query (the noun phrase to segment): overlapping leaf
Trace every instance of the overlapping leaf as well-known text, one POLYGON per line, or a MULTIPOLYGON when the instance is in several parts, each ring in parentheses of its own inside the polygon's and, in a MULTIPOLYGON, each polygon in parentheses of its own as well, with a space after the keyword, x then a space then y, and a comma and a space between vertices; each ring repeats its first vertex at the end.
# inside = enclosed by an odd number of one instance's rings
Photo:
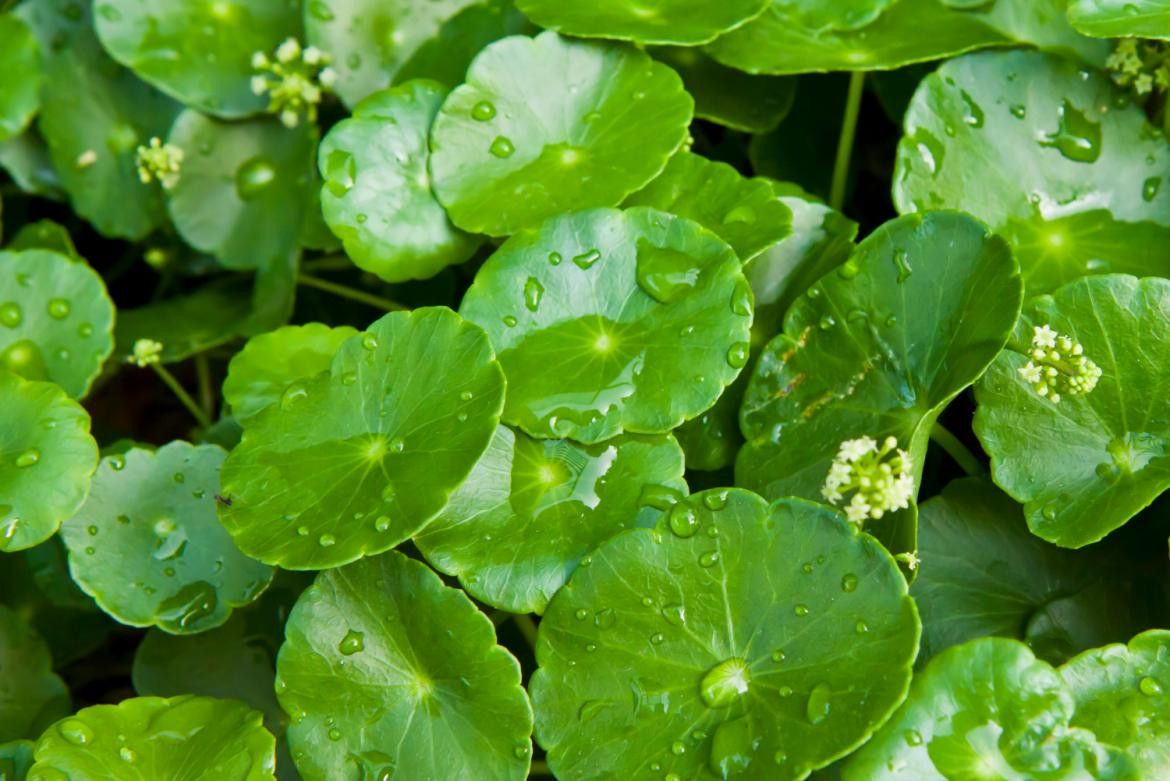
POLYGON ((671 436, 622 436, 597 445, 581 445, 568 440, 536 440, 501 425, 483 457, 443 511, 414 540, 430 562, 441 571, 458 576, 465 589, 483 601, 514 613, 541 612, 587 553, 612 535, 631 527, 654 527, 663 512, 685 493, 682 452, 671 436))
MULTIPOLYGON (((69 695, 64 683, 53 671, 48 650, 43 640, 25 621, 21 616, 0 604, 0 743, 23 738, 35 738, 46 727, 69 711, 69 695)), ((0 758, 0 771, 4 761, 0 758)))
POLYGON ((1137 37, 1159 39, 1170 39, 1170 2, 1164 0, 1069 0, 1068 15, 1073 26, 1083 34, 1101 38, 1137 37))
POLYGON ((711 3, 704 0, 658 0, 652 3, 633 3, 622 0, 517 0, 518 8, 540 26, 577 36, 624 39, 646 44, 671 44, 694 45, 711 41, 721 34, 738 27, 761 14, 770 0, 731 0, 719 3, 711 3))
POLYGON ((645 53, 624 45, 570 40, 547 31, 533 39, 515 35, 489 45, 472 63, 465 83, 451 92, 436 118, 431 137, 431 166, 435 192, 456 226, 471 232, 506 235, 560 213, 577 209, 613 206, 656 176, 685 139, 694 104, 674 70, 650 60, 645 53))
POLYGON ((1170 240, 1170 183, 1170 144, 1104 75, 1050 55, 1021 51, 1004 53, 982 53, 950 61, 922 82, 906 115, 905 134, 899 146, 894 196, 900 212, 939 208, 964 208, 1011 241, 1031 294, 1047 292, 1081 275, 1110 272, 1164 275, 1169 267, 1160 248, 1170 240))
POLYGON ((411 778, 517 781, 526 777, 531 755, 532 711, 521 685, 519 664, 496 641, 492 624, 461 591, 447 587, 425 565, 393 552, 321 574, 292 609, 279 657, 277 692, 282 707, 293 717, 289 737, 294 759, 305 781, 324 781, 345 772, 359 778, 388 778, 391 774, 411 778), (323 676, 331 680, 328 687, 319 686, 323 676))
POLYGON ((42 81, 42 74, 39 60, 40 54, 36 39, 29 28, 19 17, 9 14, 0 14, 0 72, 5 73, 5 88, 0 94, 0 142, 22 133, 40 106, 39 93, 42 81))
POLYGON ((537 713, 537 735, 554 773, 563 778, 592 775, 695 778, 800 779, 864 742, 905 696, 918 639, 918 616, 895 563, 879 544, 831 509, 798 500, 784 500, 771 506, 747 491, 713 489, 680 501, 660 530, 628 530, 598 548, 553 599, 540 626, 536 672, 529 686, 537 713))
POLYGON ((533 436, 596 443, 621 433, 664 433, 711 406, 747 361, 753 299, 734 253, 725 243, 693 222, 644 207, 626 210, 600 209, 564 214, 509 239, 482 267, 462 303, 461 314, 486 329, 510 383, 503 419, 533 436))
POLYGON ((762 133, 774 129, 788 114, 792 107, 796 91, 796 80, 781 77, 753 75, 722 65, 695 47, 656 47, 650 50, 654 58, 672 67, 682 77, 686 90, 695 99, 695 116, 737 130, 754 133, 762 133))

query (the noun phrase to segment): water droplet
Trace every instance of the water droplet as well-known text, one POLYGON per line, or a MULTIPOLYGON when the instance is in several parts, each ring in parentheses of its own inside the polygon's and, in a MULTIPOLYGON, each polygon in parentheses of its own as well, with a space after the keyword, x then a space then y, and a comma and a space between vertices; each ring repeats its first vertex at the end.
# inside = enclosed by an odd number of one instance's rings
POLYGON ((1156 197, 1160 189, 1162 179, 1159 177, 1150 177, 1145 180, 1143 184, 1142 193, 1143 200, 1147 202, 1153 201, 1156 197))
POLYGON ((353 52, 346 58, 346 63, 350 70, 356 70, 360 68, 363 61, 360 52, 353 52))
POLYGON ((810 611, 807 605, 801 604, 797 604, 793 610, 794 614, 798 617, 806 617, 810 611))
POLYGON ((1057 516, 1058 507, 1056 502, 1053 501, 1048 503, 1042 508, 1041 513, 1045 520, 1051 521, 1054 520, 1057 516))
POLYGON ((529 311, 534 312, 538 310, 545 288, 537 278, 533 277, 528 277, 523 290, 525 305, 529 311))
POLYGON ((750 355, 750 345, 746 342, 740 342, 732 345, 728 350, 726 357, 728 365, 734 368, 739 369, 746 365, 750 355))
POLYGON ((588 617, 589 613, 586 609, 582 608, 578 608, 574 613, 575 618, 578 620, 584 620, 588 617))
POLYGON ((615 611, 611 608, 603 608, 595 613, 593 622, 596 627, 603 630, 609 629, 614 625, 616 618, 615 611))
POLYGON ((1027 112, 1026 106, 1019 104, 1014 104, 1010 106, 1009 110, 1012 115, 1018 119, 1025 119, 1027 112))
POLYGON ((687 749, 685 744, 681 741, 674 741, 670 747, 671 753, 677 756, 681 756, 685 754, 687 749))
POLYGON ((328 738, 332 741, 338 741, 342 738, 342 734, 339 729, 335 728, 329 730, 328 734, 328 738))
POLYGON ((755 210, 747 204, 742 204, 733 208, 726 213, 722 219, 723 225, 738 224, 750 225, 755 223, 757 218, 755 210))
POLYGON ((725 660, 711 668, 700 681, 699 690, 701 698, 708 707, 715 708, 729 707, 749 690, 751 675, 749 667, 745 660, 733 657, 725 660))
POLYGON ((134 763, 138 756, 134 750, 126 746, 122 746, 119 750, 119 757, 124 761, 128 763, 134 763))
POLYGON ((806 716, 809 722, 815 725, 824 721, 829 715, 831 703, 831 690, 827 683, 820 683, 815 686, 810 693, 806 706, 806 716))
POLYGON ((592 249, 571 258, 573 263, 583 270, 589 269, 602 257, 601 252, 597 249, 592 249))
POLYGON ((777 689, 778 693, 782 698, 786 698, 792 695, 794 691, 791 686, 786 685, 782 685, 777 689))
POLYGON ((334 535, 326 533, 319 536, 318 542, 321 547, 330 547, 337 543, 334 535))
POLYGON ((338 650, 342 655, 351 656, 364 650, 364 633, 349 629, 338 645, 338 650))
MULTIPOLYGON (((705 493, 703 497, 703 502, 706 507, 713 511, 718 511, 724 509, 728 503, 729 493, 724 490, 722 491, 713 491, 705 493)), ((713 529, 716 527, 710 527, 713 529)))
POLYGON ((375 521, 374 526, 376 531, 381 532, 385 532, 390 528, 391 522, 387 516, 381 515, 375 521))
POLYGON ((551 265, 556 266, 560 264, 563 259, 560 253, 556 252, 551 252, 548 256, 548 260, 551 265))
POLYGON ((39 463, 41 456, 39 450, 35 448, 30 448, 20 453, 15 460, 15 465, 19 468, 25 468, 33 466, 39 463))
POLYGON ((640 493, 639 500, 639 506, 651 507, 663 511, 668 510, 680 501, 682 493, 676 489, 668 486, 650 483, 643 486, 640 493))
POLYGON ((94 331, 92 324, 88 323, 83 323, 78 326, 77 333, 80 338, 88 338, 93 335, 94 331))
POLYGON ((660 645, 664 641, 665 637, 662 633, 656 633, 650 636, 649 640, 652 645, 660 645))
POLYGON ((897 283, 905 282, 912 274, 912 270, 906 251, 898 249, 893 254, 893 261, 897 270, 897 283))
POLYGON ((1065 99, 1058 110, 1059 126, 1056 133, 1044 135, 1039 142, 1042 147, 1056 148, 1065 158, 1075 162, 1092 163, 1099 158, 1101 150, 1101 125, 1090 119, 1065 99))
POLYGON ((718 551, 710 551, 700 555, 698 562, 700 567, 709 568, 718 563, 720 557, 718 551))
POLYGON ((205 581, 197 581, 183 587, 177 592, 159 603, 156 613, 161 620, 176 624, 183 629, 191 629, 203 619, 214 615, 218 605, 217 593, 213 585, 205 581))
POLYGON ((960 96, 965 106, 965 112, 962 120, 969 126, 975 128, 981 128, 984 124, 984 113, 967 92, 960 89, 960 96))
POLYGON ((857 634, 866 634, 869 630, 868 624, 863 620, 859 619, 855 624, 855 630, 857 634))
POLYGON ((700 277, 700 268, 692 256, 674 249, 657 246, 640 237, 637 242, 636 257, 636 277, 639 287, 648 295, 660 303, 670 303, 694 288, 700 277))
POLYGON ((262 195, 277 178, 276 169, 272 163, 262 155, 258 155, 241 164, 236 172, 235 183, 237 194, 241 200, 249 201, 262 195))
POLYGON ((490 153, 495 157, 503 159, 510 157, 514 153, 515 149, 510 139, 503 136, 497 136, 492 142, 489 148, 490 153))
POLYGON ((67 719, 58 726, 58 731, 63 738, 70 743, 80 746, 85 745, 93 741, 94 737, 94 733, 90 727, 82 721, 75 719, 67 719))
POLYGON ((700 526, 700 522, 694 510, 689 504, 680 502, 671 509, 668 518, 668 523, 672 532, 679 537, 686 538, 694 535, 700 526))
POLYGON ((328 4, 322 0, 312 0, 308 5, 308 9, 311 16, 318 20, 327 22, 331 21, 335 18, 332 10, 328 4))
POLYGON ((597 645, 593 643, 589 643, 585 645, 586 652, 591 653, 596 651, 597 645))
POLYGON ((478 121, 486 121, 490 120, 496 116, 496 108, 491 102, 484 100, 476 103, 471 110, 471 116, 478 121))
POLYGON ((841 582, 841 587, 844 592, 852 592, 856 590, 859 580, 855 574, 850 573, 843 576, 841 582))
POLYGON ((819 322, 819 328, 824 331, 828 331, 834 327, 837 321, 830 315, 824 315, 819 322))
POLYGON ((777 649, 771 654, 771 658, 773 662, 778 663, 782 663, 786 659, 786 655, 784 651, 777 649))
POLYGON ((10 328, 15 328, 21 324, 23 317, 21 307, 15 302, 7 302, 0 306, 0 324, 10 328))
POLYGON ((1139 689, 1142 694, 1149 696, 1155 696, 1163 693, 1163 688, 1159 682, 1153 678, 1148 676, 1142 678, 1139 682, 1139 689))
POLYGON ((362 334, 361 339, 362 348, 368 351, 373 351, 377 349, 378 345, 378 340, 374 334, 367 332, 362 334))
POLYGON ((907 745, 912 746, 918 746, 923 743, 923 739, 920 733, 913 729, 905 730, 904 738, 907 745))
POLYGON ((310 529, 306 526, 301 526, 296 529, 298 536, 308 536, 310 529))
POLYGON ((735 314, 742 316, 751 316, 753 312, 753 295, 750 287, 746 282, 738 281, 736 285, 730 301, 731 310, 735 314))
POLYGON ((526 743, 516 746, 513 751, 513 755, 518 759, 524 759, 530 754, 530 746, 526 743))
POLYGON ((662 607, 661 614, 666 622, 675 626, 684 626, 686 619, 685 607, 680 604, 669 604, 662 607))

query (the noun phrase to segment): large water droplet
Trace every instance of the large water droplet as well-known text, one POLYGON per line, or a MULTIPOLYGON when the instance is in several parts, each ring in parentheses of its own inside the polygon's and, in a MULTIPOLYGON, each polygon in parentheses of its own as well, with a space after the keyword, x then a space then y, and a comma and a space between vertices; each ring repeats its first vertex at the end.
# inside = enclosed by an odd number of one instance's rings
POLYGON ((815 686, 810 693, 806 706, 806 717, 810 723, 815 725, 824 721, 829 715, 831 703, 831 690, 827 683, 820 683, 815 686))
POLYGON ((534 312, 538 310, 545 289, 541 282, 535 277, 528 277, 523 290, 525 305, 529 311, 534 312))
POLYGON ((48 379, 43 356, 37 344, 28 339, 21 339, 9 345, 0 355, 0 364, 27 379, 36 380, 48 379))
POLYGON ((262 155, 258 155, 241 164, 236 172, 235 183, 238 196, 245 201, 251 200, 263 194, 276 178, 276 168, 269 160, 262 155))
POLYGON ((15 465, 19 468, 25 468, 33 466, 39 463, 41 456, 39 450, 35 448, 30 448, 20 453, 15 460, 15 465))
POLYGON ((1157 197, 1162 181, 1161 177, 1150 177, 1143 182, 1142 193, 1143 200, 1147 202, 1151 202, 1157 197))
POLYGON ((352 189, 356 182, 356 162, 352 154, 344 150, 337 149, 330 152, 326 159, 325 171, 326 181, 326 187, 332 195, 339 198, 344 196, 352 189))
POLYGON ((338 650, 342 655, 351 656, 364 650, 364 633, 349 629, 338 645, 338 650))
POLYGON ((1045 135, 1040 141, 1040 146, 1055 148, 1066 158, 1074 162, 1093 163, 1099 158, 1101 151, 1101 127, 1099 123, 1091 120, 1082 112, 1065 99, 1058 111, 1059 125, 1057 132, 1045 135))
POLYGON ((1163 693, 1163 688, 1159 682, 1152 677, 1146 676, 1139 681, 1139 690, 1144 694, 1148 696, 1155 696, 1163 693))
POLYGON ((725 660, 711 668, 700 681, 699 688, 700 697, 707 706, 713 708, 729 707, 750 689, 751 674, 747 662, 740 658, 734 657, 725 660))
POLYGON ((984 124, 984 113, 969 94, 964 90, 960 90, 960 96, 964 104, 965 110, 963 118, 964 123, 973 128, 982 128, 984 124))
POLYGON ((899 249, 894 251, 893 256, 893 261, 897 270, 897 283, 904 283, 911 275, 913 271, 908 258, 908 254, 903 250, 899 249))
POLYGON ((661 614, 666 622, 675 626, 684 626, 686 619, 685 607, 680 604, 667 604, 661 609, 661 614))
POLYGON ((505 159, 511 156, 515 150, 514 146, 510 139, 503 136, 497 136, 492 142, 489 148, 490 153, 494 156, 501 159, 505 159))
POLYGON ((67 719, 58 725, 58 731, 63 738, 70 743, 78 746, 85 745, 93 741, 95 736, 93 731, 88 725, 81 721, 76 719, 67 719))
POLYGON ((217 595, 213 585, 205 581, 197 581, 183 587, 176 593, 159 603, 156 614, 159 619, 176 624, 183 629, 190 629, 197 625, 201 620, 214 614, 218 604, 217 595))
POLYGON ((293 383, 284 390, 281 397, 280 404, 282 409, 288 409, 309 396, 307 390, 303 384, 299 383, 293 383))
POLYGON ((47 307, 48 314, 54 319, 58 320, 62 320, 69 316, 71 309, 71 305, 66 299, 58 298, 54 298, 49 301, 47 307))
POLYGON ((20 306, 15 302, 6 302, 0 306, 0 324, 10 328, 15 328, 21 324, 23 318, 23 314, 20 306))
POLYGON ((605 630, 613 627, 616 620, 616 616, 615 611, 611 608, 604 608, 594 613, 594 625, 599 629, 605 630))
POLYGON ((852 592, 856 590, 859 580, 855 574, 850 573, 843 576, 841 582, 841 587, 844 592, 852 592))
POLYGON ((670 511, 668 521, 671 531, 679 537, 684 538, 694 536, 700 525, 699 518, 692 507, 684 502, 679 502, 670 511))
POLYGON ((476 103, 471 110, 471 116, 478 121, 486 121, 490 120, 496 116, 496 108, 491 102, 484 100, 476 103))
POLYGON ((636 278, 641 289, 660 303, 670 303, 693 288, 699 279, 700 269, 692 257, 676 250, 658 247, 643 239, 637 241, 637 257, 636 278))
MULTIPOLYGON (((754 736, 749 718, 742 717, 720 724, 716 729, 712 737, 708 767, 718 778, 729 779, 745 772, 751 764, 753 753, 760 740, 754 736)), ((768 774, 759 774, 759 778, 767 778, 768 774)))
POLYGON ((591 249, 572 258, 572 262, 580 268, 586 270, 592 267, 597 261, 601 259, 602 255, 600 251, 596 249, 591 249))

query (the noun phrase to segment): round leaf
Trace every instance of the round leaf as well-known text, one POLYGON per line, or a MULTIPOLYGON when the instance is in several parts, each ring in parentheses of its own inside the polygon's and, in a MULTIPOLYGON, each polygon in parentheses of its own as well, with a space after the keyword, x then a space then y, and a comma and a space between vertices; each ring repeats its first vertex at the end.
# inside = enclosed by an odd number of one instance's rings
POLYGON ((517 0, 518 8, 539 25, 570 35, 630 40, 641 43, 694 45, 711 41, 721 34, 740 26, 763 12, 770 0, 727 0, 718 4, 703 0, 658 0, 650 4, 633 3, 623 0, 517 0))
POLYGON ((310 191, 312 157, 316 138, 316 127, 308 123, 290 129, 269 118, 233 123, 222 122, 187 109, 176 120, 167 142, 185 151, 179 181, 168 194, 168 209, 178 231, 193 248, 215 255, 228 268, 259 268, 278 261, 297 248, 299 232, 312 199, 310 191))
POLYGON ((104 235, 136 240, 144 237, 164 221, 164 211, 158 187, 141 183, 137 169, 137 148, 153 137, 163 137, 180 107, 110 59, 94 36, 88 4, 60 3, 49 0, 32 0, 22 3, 17 11, 35 32, 42 52, 45 78, 38 126, 45 139, 62 188, 67 192, 74 210, 104 235))
POLYGON ((95 24, 98 37, 111 56, 163 92, 192 107, 221 117, 238 118, 263 111, 268 100, 251 92, 249 80, 255 72, 250 61, 255 52, 271 53, 283 39, 299 36, 300 26, 296 13, 300 3, 287 0, 163 0, 98 0, 95 24))
POLYGON ((541 438, 568 438, 587 443, 601 442, 622 432, 663 433, 710 407, 746 362, 752 311, 751 294, 732 249, 691 221, 640 206, 626 211, 599 209, 561 215, 511 238, 483 265, 463 300, 461 314, 486 329, 510 383, 503 420, 541 438))
POLYGON ((1145 778, 1161 778, 1170 764, 1170 736, 1164 728, 1170 716, 1170 696, 1166 692, 1170 685, 1170 633, 1165 630, 1151 630, 1134 637, 1128 645, 1117 644, 1089 651, 1067 662, 1059 671, 1075 698, 1076 710, 1072 725, 1092 731, 1104 742, 1122 749, 1136 760, 1145 778))
POLYGON ((1170 0, 1070 0, 1068 10, 1069 19, 1077 30, 1086 35, 1105 38, 1132 37, 1159 39, 1170 39, 1170 0))
POLYGON ((226 622, 232 609, 253 601, 269 583, 273 570, 240 554, 218 521, 215 512, 219 470, 226 453, 217 446, 173 442, 155 451, 138 448, 104 458, 94 479, 89 498, 78 513, 62 526, 61 534, 69 550, 70 570, 77 584, 116 620, 132 626, 155 626, 174 634, 198 633, 226 622))
POLYGON ((682 452, 671 436, 619 437, 597 445, 581 445, 568 440, 536 440, 501 425, 483 457, 443 511, 414 540, 430 562, 442 572, 458 576, 463 587, 479 600, 514 613, 543 612, 550 598, 563 585, 584 555, 608 538, 626 528, 655 526, 662 512, 686 492, 682 452))
POLYGON ((223 394, 237 420, 245 424, 264 409, 279 401, 287 387, 294 382, 307 379, 329 370, 333 357, 343 342, 359 332, 348 326, 330 327, 320 323, 311 323, 300 326, 287 326, 253 337, 231 360, 223 387, 223 394))
POLYGON ((279 403, 268 407, 247 423, 242 441, 224 464, 221 493, 232 502, 221 510, 221 519, 242 550, 258 559, 290 569, 319 569, 336 566, 391 548, 420 529, 443 508, 490 443, 503 404, 504 378, 483 330, 441 307, 385 315, 366 331, 345 341, 334 356, 329 373, 288 386, 279 403))
POLYGON ((187 695, 166 699, 151 697, 132 698, 115 705, 99 705, 85 708, 46 731, 36 744, 34 764, 27 781, 59 781, 63 778, 89 779, 110 778, 113 772, 120 781, 220 781, 229 778, 241 781, 274 781, 274 737, 263 728, 261 714, 234 700, 221 700, 187 695))
POLYGON ((434 79, 449 89, 463 82, 468 66, 477 54, 490 43, 509 35, 526 34, 535 29, 525 16, 516 10, 512 0, 480 0, 474 4, 467 6, 445 20, 434 35, 421 44, 396 72, 394 82, 400 84, 415 78, 434 79))
POLYGON ((941 58, 984 47, 1029 44, 1095 64, 1105 58, 1109 46, 1080 37, 1065 18, 1065 0, 1003 0, 961 5, 953 0, 899 0, 889 5, 875 20, 856 29, 846 20, 841 29, 821 28, 827 20, 842 19, 842 9, 872 9, 872 3, 840 2, 812 4, 822 12, 808 19, 810 4, 804 0, 773 0, 768 10, 751 22, 708 45, 706 51, 724 64, 752 73, 778 74, 846 70, 884 70, 941 58))
POLYGON ((374 92, 389 86, 396 72, 421 46, 439 32, 443 23, 462 9, 474 4, 477 0, 433 0, 423 3, 412 0, 304 0, 304 21, 308 42, 331 54, 338 77, 333 89, 351 107, 374 92))
POLYGON ((436 118, 431 136, 431 163, 435 192, 456 225, 470 232, 507 235, 557 214, 575 209, 613 206, 655 177, 685 140, 694 105, 674 70, 650 60, 645 53, 623 45, 570 40, 547 31, 533 39, 515 35, 489 45, 472 63, 465 83, 451 92, 436 118))
POLYGON ((465 261, 475 250, 480 241, 454 228, 430 187, 428 133, 447 91, 435 82, 418 80, 372 94, 356 106, 353 117, 336 124, 321 143, 317 158, 324 182, 321 192, 322 212, 329 227, 342 241, 347 255, 360 267, 389 282, 430 278, 445 266, 465 261))
POLYGON ((529 684, 537 714, 537 738, 547 750, 551 769, 560 777, 644 778, 646 771, 686 778, 800 779, 863 743, 905 696, 918 639, 918 618, 896 564, 878 543, 831 509, 799 500, 784 500, 771 506, 747 491, 710 490, 678 502, 670 512, 667 530, 630 530, 611 539, 585 560, 550 604, 540 628, 536 653, 540 667, 529 684))
POLYGON ((298 601, 290 616, 278 661, 278 698, 293 720, 288 734, 294 758, 305 781, 332 779, 343 772, 370 779, 388 777, 501 781, 526 778, 531 752, 532 712, 521 684, 519 664, 507 651, 497 645, 493 625, 461 591, 447 587, 426 566, 395 551, 322 574, 298 601))
POLYGON ((1074 712, 1074 699, 1057 671, 1035 657, 1022 643, 1000 638, 985 638, 949 649, 935 658, 922 674, 918 675, 904 704, 866 746, 849 760, 842 774, 843 781, 884 781, 896 779, 1017 778, 1044 781, 1075 778, 1138 781, 1134 766, 1119 750, 1101 745, 1090 731, 1068 728, 1074 712))
POLYGON ((1158 336, 1170 332, 1170 280, 1112 275, 1080 279, 1028 304, 1008 348, 996 360, 975 391, 978 404, 974 429, 990 456, 995 482, 1023 505, 1029 526, 1036 535, 1064 547, 1078 548, 1098 540, 1120 526, 1170 486, 1170 464, 1165 457, 1170 443, 1170 416, 1161 391, 1170 381, 1170 341, 1158 336), (1095 388, 1084 395, 1064 395, 1057 404, 1036 393, 1018 370, 1028 362, 1034 329, 1046 325, 1080 343, 1086 356, 1104 372, 1095 388))
POLYGON ((20 252, 0 252, 0 365, 28 379, 54 381, 75 399, 84 396, 113 348, 112 335, 114 308, 101 277, 84 263, 48 250, 27 250, 20 252))
POLYGON ((98 448, 89 431, 91 418, 82 407, 67 397, 56 384, 26 380, 0 368, 0 407, 4 412, 0 422, 0 552, 9 552, 32 547, 50 538, 84 501, 97 464, 98 448))
MULTIPOLYGON (((21 616, 0 604, 0 743, 21 738, 34 738, 52 722, 69 712, 69 695, 65 684, 53 671, 48 649, 43 640, 24 620, 21 616)), ((0 757, 0 772, 4 760, 0 757)))
POLYGON ((790 234, 792 230, 792 212, 775 194, 771 185, 766 180, 745 178, 729 165, 686 152, 681 152, 671 158, 663 172, 645 187, 632 195, 625 202, 625 206, 647 206, 695 221, 727 242, 745 263, 790 234))
POLYGON ((1170 141, 1148 125, 1143 110, 1129 102, 1104 74, 1078 68, 1075 63, 1037 52, 982 53, 950 61, 922 82, 906 115, 904 136, 899 146, 894 196, 901 212, 938 208, 962 208, 981 219, 1010 241, 1022 268, 1030 295, 1045 292, 1082 275, 1114 271, 1144 275, 1165 273, 1165 258, 1160 248, 1170 240, 1170 141))
MULTIPOLYGON (((741 426, 748 441, 736 460, 736 482, 771 499, 794 495, 817 500, 842 441, 869 435, 880 442, 891 435, 910 454, 916 485, 932 424, 950 400, 979 377, 1005 343, 1018 316, 1022 294, 1019 271, 1005 243, 974 220, 959 213, 938 212, 899 218, 886 224, 862 241, 849 261, 814 285, 788 310, 783 332, 766 346, 751 377, 741 412, 741 426)), ((897 511, 873 523, 881 537, 896 553, 914 549, 913 509, 897 511)))
POLYGON ((16 136, 24 130, 40 106, 39 94, 42 82, 39 47, 31 30, 18 16, 3 13, 0 17, 0 72, 5 74, 5 89, 0 94, 0 141, 16 136))
POLYGON ((25 781, 27 773, 33 762, 33 742, 24 740, 19 740, 0 744, 0 779, 7 781, 25 781))

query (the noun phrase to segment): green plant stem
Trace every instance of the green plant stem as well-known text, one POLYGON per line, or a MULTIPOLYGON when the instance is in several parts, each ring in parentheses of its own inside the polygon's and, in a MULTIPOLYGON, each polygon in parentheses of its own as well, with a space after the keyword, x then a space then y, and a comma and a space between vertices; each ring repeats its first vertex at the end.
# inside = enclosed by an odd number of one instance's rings
POLYGON ((201 353, 195 356, 195 364, 198 381, 200 406, 208 418, 214 418, 215 412, 215 400, 211 380, 210 363, 205 353, 201 353))
POLYGON ((514 614, 514 620, 519 630, 523 634, 529 645, 535 648, 537 637, 537 629, 535 624, 529 615, 525 614, 514 614))
POLYGON ((209 418, 190 395, 182 386, 169 370, 157 362, 150 366, 163 381, 203 428, 210 426, 209 418))
POLYGON ((553 776, 546 760, 533 760, 531 764, 530 776, 553 776))
POLYGON ((297 275, 297 284, 314 288, 369 305, 373 307, 387 311, 401 311, 408 308, 389 299, 306 274, 301 273, 297 275))
POLYGON ((351 260, 343 254, 334 254, 305 261, 301 264, 303 269, 316 273, 323 271, 335 271, 352 270, 356 267, 351 260))
POLYGON ((843 207, 850 166, 864 86, 865 75, 864 71, 855 71, 851 73, 846 104, 833 173, 829 204, 834 209, 840 211, 843 207))
POLYGON ((980 461, 960 440, 940 423, 936 421, 933 426, 930 433, 930 439, 940 446, 963 470, 969 476, 976 476, 984 474, 986 470, 980 461))

